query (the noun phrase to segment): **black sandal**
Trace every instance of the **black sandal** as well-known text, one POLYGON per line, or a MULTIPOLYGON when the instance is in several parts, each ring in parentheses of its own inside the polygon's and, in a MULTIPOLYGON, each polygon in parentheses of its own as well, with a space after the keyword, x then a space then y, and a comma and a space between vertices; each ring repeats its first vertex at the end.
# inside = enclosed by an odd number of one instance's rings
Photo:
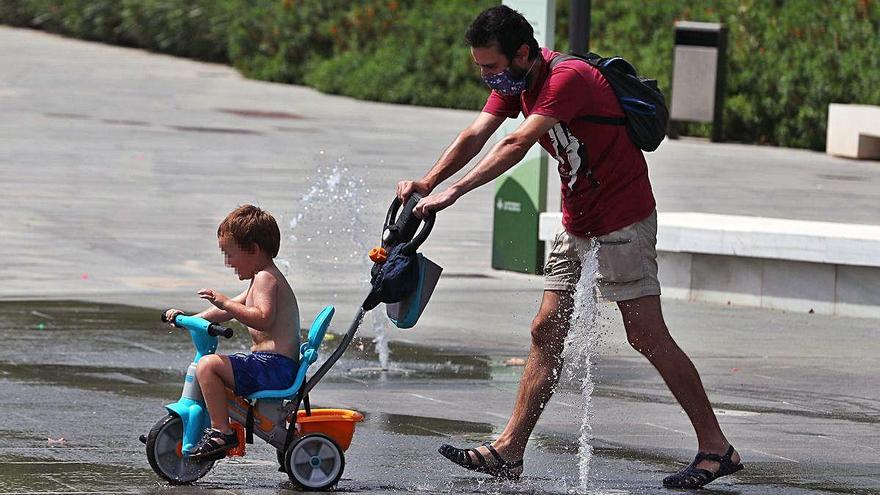
POLYGON ((726 453, 722 457, 716 454, 699 452, 692 463, 675 474, 666 477, 663 481, 663 486, 667 488, 688 489, 699 488, 718 478, 738 472, 744 468, 743 463, 734 464, 731 459, 735 449, 731 444, 726 453), (712 472, 701 468, 697 468, 696 465, 703 460, 718 462, 719 466, 716 472, 712 472))
POLYGON ((211 459, 220 459, 225 457, 227 451, 238 445, 238 438, 234 430, 231 434, 225 434, 217 429, 209 428, 204 431, 204 434, 194 450, 190 454, 190 458, 202 460, 211 459), (221 445, 220 440, 224 441, 221 445))
POLYGON ((504 460, 489 442, 481 444, 486 447, 498 463, 490 466, 483 455, 476 449, 461 449, 453 447, 449 445, 442 445, 438 450, 439 453, 454 463, 464 468, 477 472, 490 475, 497 478, 509 480, 518 480, 521 474, 512 472, 512 470, 523 467, 523 460, 509 462, 504 460), (472 460, 470 453, 474 453, 474 457, 477 461, 472 460))

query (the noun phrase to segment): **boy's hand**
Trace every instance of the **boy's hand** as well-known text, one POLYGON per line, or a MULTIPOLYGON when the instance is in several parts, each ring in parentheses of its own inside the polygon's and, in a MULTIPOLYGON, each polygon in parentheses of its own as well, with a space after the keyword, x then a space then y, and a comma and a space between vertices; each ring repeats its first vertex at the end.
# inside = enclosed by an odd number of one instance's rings
POLYGON ((165 321, 170 325, 174 326, 174 319, 179 315, 184 314, 184 312, 180 310, 176 309, 168 309, 165 313, 165 321))
POLYGON ((206 300, 210 302, 216 307, 222 310, 225 310, 225 305, 230 299, 226 296, 219 292, 215 291, 211 289, 203 289, 198 292, 199 297, 206 300))

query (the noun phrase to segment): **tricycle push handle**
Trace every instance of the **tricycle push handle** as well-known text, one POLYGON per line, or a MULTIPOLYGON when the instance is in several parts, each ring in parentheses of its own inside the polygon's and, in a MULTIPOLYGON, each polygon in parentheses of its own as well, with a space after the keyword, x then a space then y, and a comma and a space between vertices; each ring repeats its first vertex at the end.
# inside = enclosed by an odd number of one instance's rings
POLYGON ((399 243, 406 243, 402 250, 405 254, 413 254, 426 239, 434 225, 435 216, 432 212, 428 217, 421 219, 415 216, 413 209, 423 197, 419 194, 413 191, 404 205, 397 197, 394 198, 388 211, 383 229, 382 240, 382 246, 388 250, 393 246, 399 243), (404 209, 397 215, 402 205, 404 209), (424 223, 420 231, 419 226, 424 223))
MULTIPOLYGON (((222 336, 228 339, 232 337, 234 333, 233 329, 209 321, 198 317, 179 314, 174 318, 174 325, 181 328, 186 328, 190 330, 201 330, 207 332, 208 335, 215 337, 222 336)), ((168 322, 165 316, 166 312, 162 312, 161 318, 163 322, 168 322)))

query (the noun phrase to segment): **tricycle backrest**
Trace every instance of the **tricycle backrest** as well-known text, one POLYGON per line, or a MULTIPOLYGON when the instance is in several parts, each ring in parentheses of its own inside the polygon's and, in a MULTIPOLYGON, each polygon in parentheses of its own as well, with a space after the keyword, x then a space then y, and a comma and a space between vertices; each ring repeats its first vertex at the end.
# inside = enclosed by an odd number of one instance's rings
POLYGON ((335 308, 332 306, 327 306, 316 317, 310 329, 308 336, 308 347, 317 350, 323 340, 332 318, 335 312, 335 308))
POLYGON ((300 358, 297 370, 297 374, 293 384, 289 388, 282 390, 262 390, 254 393, 247 397, 251 400, 270 398, 292 398, 298 393, 304 382, 309 367, 317 360, 318 354, 318 349, 326 333, 335 310, 334 306, 326 306, 318 315, 315 319, 309 332, 308 340, 301 345, 300 350, 300 358))

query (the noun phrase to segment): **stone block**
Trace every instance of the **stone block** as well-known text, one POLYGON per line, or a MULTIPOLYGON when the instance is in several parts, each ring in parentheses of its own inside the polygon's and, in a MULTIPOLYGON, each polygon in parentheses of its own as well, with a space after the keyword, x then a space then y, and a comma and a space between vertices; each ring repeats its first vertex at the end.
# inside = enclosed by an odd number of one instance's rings
POLYGON ((860 159, 880 159, 880 106, 866 105, 840 104, 831 103, 829 107, 826 140, 826 152, 831 155, 860 159))
POLYGON ((880 318, 880 268, 857 266, 846 266, 842 265, 837 267, 836 288, 836 314, 843 316, 880 318))
POLYGON ((725 304, 729 304, 748 306, 760 306, 761 300, 762 268, 762 260, 754 258, 737 257, 716 255, 700 255, 695 254, 692 259, 691 272, 691 300, 725 304))
POLYGON ((807 312, 811 310, 820 314, 834 314, 835 286, 835 265, 781 260, 765 260, 762 276, 761 307, 797 312, 807 312))
POLYGON ((666 252, 660 251, 657 258, 658 264, 658 276, 661 286, 663 296, 674 299, 690 300, 691 295, 691 268, 693 255, 689 253, 684 253, 666 252))

